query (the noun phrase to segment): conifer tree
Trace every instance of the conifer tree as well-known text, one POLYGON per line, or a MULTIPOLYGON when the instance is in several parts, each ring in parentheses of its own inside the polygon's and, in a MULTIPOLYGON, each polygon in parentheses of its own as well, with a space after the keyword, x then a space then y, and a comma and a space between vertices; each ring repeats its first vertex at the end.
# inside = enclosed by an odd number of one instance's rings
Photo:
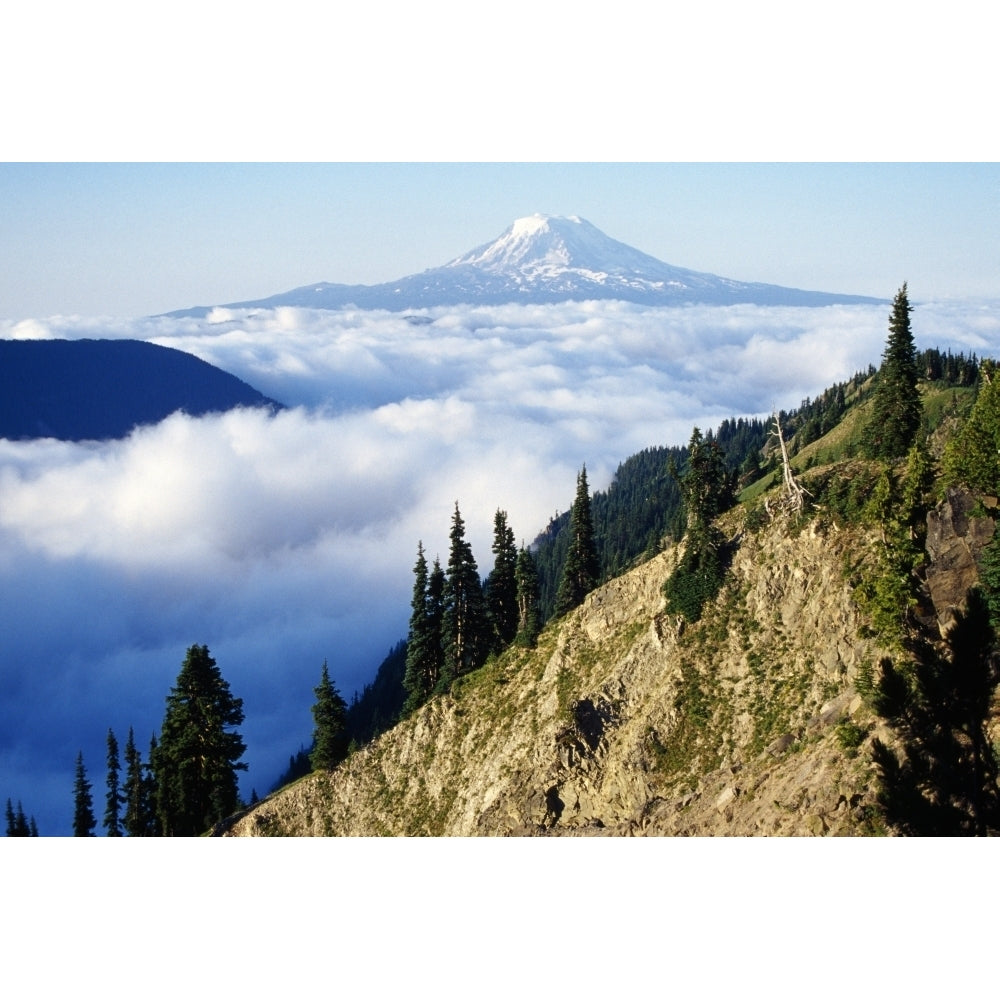
POLYGON ((34 826, 34 817, 31 818, 30 824, 24 813, 22 805, 19 799, 16 812, 11 801, 8 797, 6 804, 6 837, 18 837, 37 836, 37 830, 34 826))
MULTIPOLYGON (((719 514, 727 508, 730 498, 724 454, 718 443, 711 435, 704 437, 698 427, 694 427, 688 447, 688 455, 684 475, 679 477, 687 518, 687 533, 698 536, 705 532, 719 514)), ((676 476, 675 468, 671 473, 676 476)))
POLYGON ((876 677, 865 680, 875 710, 896 731, 904 751, 901 759, 876 737, 871 752, 879 774, 878 799, 888 821, 904 834, 936 836, 995 835, 1000 831, 1000 788, 997 783, 997 764, 987 730, 991 705, 998 682, 995 632, 989 624, 989 612, 980 589, 973 587, 947 636, 948 655, 928 643, 912 643, 913 659, 898 666, 889 658, 883 658, 876 677))
POLYGON ((725 540, 714 519, 728 506, 730 493, 724 458, 720 447, 714 439, 705 439, 695 426, 688 447, 688 458, 684 475, 680 477, 672 464, 670 471, 679 481, 687 514, 684 555, 664 585, 668 610, 681 614, 689 623, 699 620, 704 604, 718 593, 726 573, 725 540))
POLYGON ((584 465, 577 478, 577 488, 570 519, 570 538, 565 562, 555 602, 554 615, 560 617, 579 605, 590 591, 598 584, 600 571, 591 508, 591 499, 584 465))
POLYGON ((121 767, 117 740, 110 727, 107 736, 107 781, 106 808, 102 823, 106 830, 109 837, 118 837, 122 836, 120 813, 121 807, 124 803, 124 798, 121 793, 119 776, 121 767))
POLYGON ((440 676, 442 657, 441 628, 441 603, 444 575, 439 562, 435 560, 433 571, 429 574, 422 542, 418 542, 418 555, 414 570, 415 576, 406 653, 406 665, 403 683, 406 695, 403 711, 408 714, 424 703, 432 692, 440 676))
POLYGON ((518 605, 516 571, 518 555, 513 531, 508 524, 506 512, 498 509, 495 514, 493 547, 494 567, 487 581, 487 602, 492 631, 493 650, 499 653, 513 642, 518 630, 518 605))
POLYGON ((904 281, 894 300, 889 320, 889 333, 880 368, 875 376, 870 419, 864 430, 862 447, 866 457, 890 462, 906 456, 920 427, 922 408, 918 387, 919 372, 909 316, 912 309, 908 301, 907 285, 904 281))
POLYGON ((156 829, 150 775, 136 746, 132 727, 130 727, 124 754, 125 775, 123 793, 125 811, 122 823, 125 833, 132 837, 155 835, 156 829))
POLYGON ((453 680, 481 666, 486 656, 488 645, 488 626, 482 585, 471 547, 465 537, 465 526, 456 501, 450 536, 450 553, 444 581, 442 627, 443 664, 439 688, 447 690, 453 680))
POLYGON ((16 813, 13 809, 10 799, 8 797, 6 810, 7 826, 7 836, 24 837, 39 836, 33 815, 29 820, 25 814, 20 800, 18 801, 16 813))
POLYGON ((540 592, 538 574, 534 559, 529 551, 522 545, 518 555, 516 567, 517 600, 518 608, 518 627, 516 638, 518 645, 531 648, 535 646, 541 627, 540 592))
POLYGON ((151 733, 150 742, 147 760, 143 768, 146 793, 146 800, 149 811, 149 836, 162 836, 161 824, 158 812, 158 792, 157 775, 155 766, 159 748, 156 733, 151 733))
POLYGON ((242 698, 235 698, 206 646, 193 645, 189 648, 176 682, 166 700, 167 706, 159 743, 152 758, 156 784, 156 810, 161 833, 166 836, 196 836, 235 811, 239 803, 237 771, 247 769, 247 765, 238 761, 246 750, 242 738, 233 728, 244 721, 242 698))
POLYGON ((314 770, 331 770, 346 758, 348 742, 346 723, 347 705, 329 676, 327 663, 324 659, 319 686, 314 689, 316 701, 312 707, 314 721, 313 744, 310 761, 314 770))
POLYGON ((980 370, 980 382, 974 405, 958 433, 946 446, 943 462, 946 481, 950 484, 962 484, 987 495, 996 496, 1000 491, 1000 376, 993 362, 983 361, 980 370))
POLYGON ((91 783, 87 780, 82 751, 77 754, 74 788, 74 809, 73 832, 76 837, 88 837, 93 836, 96 825, 96 821, 93 811, 93 801, 91 793, 91 783))

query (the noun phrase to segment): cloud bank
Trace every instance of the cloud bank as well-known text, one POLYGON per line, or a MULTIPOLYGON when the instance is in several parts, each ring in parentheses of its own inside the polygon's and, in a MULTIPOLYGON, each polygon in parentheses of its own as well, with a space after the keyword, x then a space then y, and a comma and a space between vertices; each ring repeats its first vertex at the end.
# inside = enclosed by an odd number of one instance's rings
MULTIPOLYGON (((0 442, 0 798, 20 799, 44 834, 70 831, 74 759, 82 749, 94 787, 96 812, 103 813, 104 740, 109 725, 123 744, 131 725, 143 750, 162 720, 164 701, 190 643, 207 643, 246 711, 244 794, 265 792, 310 733, 313 692, 324 658, 345 697, 364 686, 390 645, 405 635, 417 541, 446 560, 451 513, 458 500, 481 572, 490 570, 493 512, 505 508, 518 539, 531 540, 553 513, 571 505, 577 471, 585 461, 593 488, 606 488, 618 463, 648 445, 686 443, 693 425, 709 428, 725 418, 790 407, 878 361, 887 333, 888 307, 650 309, 614 302, 424 310, 417 313, 216 310, 207 320, 54 318, 0 326, 2 337, 131 337, 186 350, 235 374, 291 408, 272 417, 246 409, 195 420, 179 413, 122 441, 103 443, 0 442)), ((994 304, 945 303, 916 308, 912 321, 918 346, 991 353, 1000 340, 1000 309, 994 304)))

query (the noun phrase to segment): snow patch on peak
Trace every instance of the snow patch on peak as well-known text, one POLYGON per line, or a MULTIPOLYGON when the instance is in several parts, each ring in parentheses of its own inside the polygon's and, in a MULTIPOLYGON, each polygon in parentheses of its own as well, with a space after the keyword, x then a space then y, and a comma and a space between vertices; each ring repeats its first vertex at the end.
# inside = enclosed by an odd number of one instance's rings
POLYGON ((552 280, 575 275, 591 282, 605 283, 610 275, 642 280, 663 279, 662 272, 667 265, 610 238, 590 223, 578 216, 553 216, 536 213, 517 220, 496 240, 450 262, 448 267, 470 267, 496 276, 503 275, 514 280, 552 280))
POLYGON ((513 223, 507 232, 514 237, 518 237, 526 235, 531 235, 548 228, 549 216, 539 213, 534 213, 533 215, 517 219, 513 223))

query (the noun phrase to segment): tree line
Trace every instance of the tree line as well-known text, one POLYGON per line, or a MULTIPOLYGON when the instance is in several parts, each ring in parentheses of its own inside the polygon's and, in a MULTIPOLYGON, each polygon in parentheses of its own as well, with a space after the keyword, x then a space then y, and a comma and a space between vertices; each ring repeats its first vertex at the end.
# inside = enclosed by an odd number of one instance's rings
MULTIPOLYGON (((533 647, 543 624, 537 566, 531 551, 522 544, 518 549, 506 512, 498 508, 494 518, 493 569, 482 581, 477 563, 465 534, 465 524, 457 501, 452 519, 448 563, 443 568, 438 557, 429 565, 422 541, 418 543, 403 682, 405 697, 401 714, 409 714, 438 692, 447 691, 457 678, 481 666, 490 655, 498 655, 513 644, 533 647)), ((599 563, 595 542, 586 467, 578 474, 566 557, 554 612, 561 616, 576 607, 599 581, 599 563)))
MULTIPOLYGON (((135 741, 134 730, 130 727, 123 756, 112 728, 107 733, 105 809, 100 823, 108 837, 199 836, 242 808, 237 775, 249 767, 241 760, 246 747, 237 728, 244 721, 243 700, 235 697, 206 645, 192 645, 187 651, 179 675, 166 700, 166 711, 158 739, 154 733, 145 761, 135 741)), ((346 717, 347 705, 331 678, 324 660, 312 710, 315 725, 309 763, 314 770, 332 769, 347 756, 346 717)), ((81 752, 76 757, 73 791, 73 836, 94 836, 97 826, 92 785, 81 752)), ((8 800, 8 835, 19 835, 23 816, 20 806, 14 814, 8 800)))

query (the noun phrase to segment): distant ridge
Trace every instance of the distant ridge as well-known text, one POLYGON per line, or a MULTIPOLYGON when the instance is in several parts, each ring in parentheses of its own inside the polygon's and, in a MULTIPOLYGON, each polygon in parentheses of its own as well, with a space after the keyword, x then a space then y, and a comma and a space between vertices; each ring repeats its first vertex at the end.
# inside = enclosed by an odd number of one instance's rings
POLYGON ((232 375, 183 351, 134 340, 88 340, 0 341, 0 438, 21 439, 48 437, 64 440, 104 440, 124 437, 137 426, 157 423, 179 409, 195 417, 241 406, 277 409, 282 406, 232 375))
POLYGON ((270 309, 285 306, 325 309, 345 308, 401 310, 465 304, 494 305, 513 303, 539 304, 594 299, 617 299, 646 305, 737 304, 816 306, 839 304, 878 304, 888 300, 861 296, 799 290, 770 284, 741 282, 668 264, 609 237, 585 219, 537 214, 517 220, 499 237, 439 267, 378 285, 349 285, 320 282, 258 300, 230 303, 220 307, 203 306, 167 313, 172 317, 205 317, 215 308, 244 309, 270 309))

